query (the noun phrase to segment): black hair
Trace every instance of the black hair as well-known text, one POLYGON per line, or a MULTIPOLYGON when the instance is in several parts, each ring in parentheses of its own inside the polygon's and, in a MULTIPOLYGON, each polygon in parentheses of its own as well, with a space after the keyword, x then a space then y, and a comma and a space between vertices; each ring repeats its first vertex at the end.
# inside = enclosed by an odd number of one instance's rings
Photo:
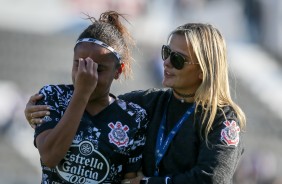
POLYGON ((105 43, 115 49, 115 51, 119 53, 121 57, 121 62, 124 66, 123 73, 126 78, 130 76, 131 72, 131 59, 132 61, 131 50, 132 46, 134 46, 134 42, 129 32, 125 26, 124 26, 120 20, 120 17, 127 21, 124 16, 114 11, 108 11, 101 14, 98 20, 88 15, 87 19, 91 20, 92 24, 85 29, 80 35, 77 40, 85 38, 93 38, 101 41, 105 43))

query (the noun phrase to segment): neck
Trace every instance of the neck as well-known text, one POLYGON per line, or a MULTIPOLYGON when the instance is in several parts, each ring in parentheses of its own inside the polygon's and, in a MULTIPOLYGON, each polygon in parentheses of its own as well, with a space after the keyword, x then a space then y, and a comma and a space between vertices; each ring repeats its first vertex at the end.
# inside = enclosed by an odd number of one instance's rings
POLYGON ((195 93, 190 93, 184 94, 186 93, 181 93, 177 91, 174 89, 173 90, 173 91, 175 95, 175 96, 178 100, 179 98, 182 103, 187 102, 193 102, 194 100, 195 93))
POLYGON ((107 97, 106 97, 102 99, 94 99, 89 101, 86 108, 87 112, 92 115, 96 115, 97 114, 103 110, 108 106, 116 100, 113 97, 109 96, 107 97))

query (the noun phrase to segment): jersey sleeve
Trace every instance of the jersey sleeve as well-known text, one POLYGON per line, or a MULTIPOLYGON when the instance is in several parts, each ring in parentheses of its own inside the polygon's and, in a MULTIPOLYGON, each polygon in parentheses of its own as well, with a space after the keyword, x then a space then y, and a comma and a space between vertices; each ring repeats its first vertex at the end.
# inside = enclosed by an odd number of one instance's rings
POLYGON ((214 183, 231 184, 232 182, 233 175, 236 169, 238 163, 243 152, 242 134, 238 125, 238 121, 234 119, 229 119, 225 120, 221 120, 215 125, 211 131, 208 136, 208 145, 205 140, 201 141, 199 148, 199 154, 196 165, 190 170, 184 172, 166 176, 167 177, 153 177, 149 179, 149 184, 167 184, 171 183, 175 184, 190 183, 205 184, 214 183))
POLYGON ((50 115, 48 116, 44 116, 42 124, 37 124, 36 129, 35 127, 34 142, 35 146, 36 146, 35 141, 36 137, 41 133, 46 130, 54 128, 59 121, 61 117, 62 113, 58 105, 58 99, 56 87, 52 85, 47 85, 40 89, 39 94, 42 94, 44 97, 35 104, 40 105, 48 105, 50 108, 50 115))
POLYGON ((133 143, 130 149, 131 149, 129 158, 128 159, 127 164, 125 169, 125 173, 134 172, 136 172, 140 170, 141 169, 142 159, 142 155, 144 147, 146 140, 146 132, 148 124, 147 112, 137 104, 130 103, 131 106, 135 106, 134 107, 137 111, 134 117, 135 117, 135 121, 138 125, 136 126, 138 127, 133 139, 133 143))

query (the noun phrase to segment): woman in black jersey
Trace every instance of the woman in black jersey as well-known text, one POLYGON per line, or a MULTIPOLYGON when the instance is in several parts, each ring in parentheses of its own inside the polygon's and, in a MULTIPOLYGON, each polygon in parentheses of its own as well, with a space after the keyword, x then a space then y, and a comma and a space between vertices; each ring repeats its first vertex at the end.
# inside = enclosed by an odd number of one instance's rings
POLYGON ((49 183, 85 183, 89 184, 104 183, 121 183, 121 179, 137 177, 137 172, 141 167, 141 161, 143 149, 145 142, 145 131, 148 123, 146 111, 137 104, 118 99, 114 95, 110 94, 110 88, 114 79, 118 79, 123 72, 127 76, 130 68, 130 38, 126 29, 119 20, 121 15, 116 12, 111 11, 101 14, 99 20, 89 18, 93 21, 91 25, 82 32, 75 43, 74 52, 72 74, 73 85, 47 85, 42 88, 39 93, 45 97, 36 103, 42 105, 48 105, 50 110, 43 119, 44 123, 36 125, 35 131, 34 142, 40 154, 42 173, 42 184, 49 183))
MULTIPOLYGON (((225 42, 223 37, 219 31, 213 26, 208 24, 194 23, 189 23, 178 27, 169 34, 168 40, 167 44, 163 45, 161 51, 162 57, 164 61, 164 77, 163 81, 164 89, 151 89, 143 91, 135 91, 119 96, 119 98, 135 102, 146 109, 150 120, 145 147, 143 154, 142 173, 137 178, 124 180, 123 183, 160 184, 184 184, 217 183, 228 184, 232 183, 232 178, 243 151, 242 132, 246 124, 245 115, 238 105, 234 103, 231 97, 229 88, 227 54, 225 42)), ((31 122, 30 113, 34 114, 33 123, 39 123, 40 117, 47 112, 45 107, 40 106, 36 107, 32 103, 40 97, 33 96, 28 103, 26 110, 26 118, 31 122)))

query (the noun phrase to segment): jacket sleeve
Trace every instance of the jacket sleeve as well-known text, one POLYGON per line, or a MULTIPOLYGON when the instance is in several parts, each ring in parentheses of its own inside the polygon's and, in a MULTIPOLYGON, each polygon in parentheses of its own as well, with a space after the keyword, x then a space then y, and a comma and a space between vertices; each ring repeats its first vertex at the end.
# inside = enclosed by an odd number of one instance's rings
POLYGON ((165 92, 165 89, 161 89, 153 88, 152 89, 144 90, 138 90, 134 91, 124 94, 118 96, 118 98, 131 102, 135 103, 139 105, 144 108, 147 112, 149 117, 151 117, 155 110, 159 100, 163 95, 167 95, 163 92, 165 92))
POLYGON ((199 148, 199 154, 196 165, 192 169, 185 172, 166 176, 167 177, 151 177, 149 180, 149 184, 185 184, 183 183, 192 184, 209 184, 213 183, 220 184, 227 184, 232 183, 232 179, 238 163, 243 151, 242 137, 239 126, 235 120, 229 119, 230 120, 222 121, 215 126, 214 126, 212 130, 208 136, 208 145, 205 140, 201 141, 199 148), (169 177, 170 179, 166 178, 169 177))

